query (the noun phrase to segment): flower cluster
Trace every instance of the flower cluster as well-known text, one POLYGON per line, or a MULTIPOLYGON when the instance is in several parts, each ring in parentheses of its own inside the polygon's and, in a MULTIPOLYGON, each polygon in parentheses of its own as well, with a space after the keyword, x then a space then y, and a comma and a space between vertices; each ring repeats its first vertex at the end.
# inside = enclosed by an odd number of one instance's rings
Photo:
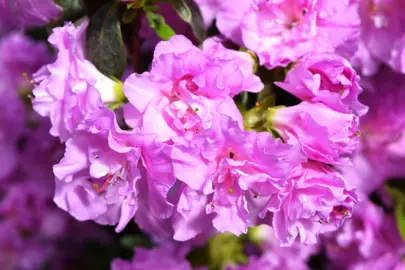
POLYGON ((42 119, 26 105, 26 96, 31 86, 29 75, 52 59, 43 43, 34 42, 19 32, 11 32, 0 39, 0 94, 1 98, 0 109, 1 113, 0 128, 0 161, 2 165, 0 172, 0 264, 2 269, 21 269, 28 270, 41 269, 46 266, 56 269, 69 269, 80 266, 73 261, 80 257, 81 247, 90 241, 109 242, 107 235, 92 224, 86 223, 79 223, 55 206, 52 202, 54 191, 52 165, 63 155, 63 147, 56 139, 49 135, 49 124, 46 119, 42 119), (77 252, 71 251, 77 248, 77 252))
POLYGON ((8 269, 69 268, 79 254, 66 252, 90 241, 111 244, 110 256, 121 256, 121 249, 114 246, 118 242, 136 253, 131 261, 117 258, 110 263, 111 269, 218 269, 235 270, 264 269, 309 269, 319 262, 332 269, 401 269, 405 246, 399 237, 405 238, 405 230, 394 230, 394 213, 400 226, 405 190, 398 179, 403 178, 405 120, 402 107, 405 78, 402 57, 404 34, 400 1, 344 0, 335 1, 321 0, 172 0, 66 1, 0 0, 0 161, 3 166, 0 172, 0 264, 8 269), (114 231, 94 223, 116 227, 114 231), (59 244, 68 240, 67 249, 59 244), (49 42, 34 42, 30 37, 49 42))
POLYGON ((356 99, 361 91, 356 73, 343 57, 333 54, 307 55, 289 72, 284 82, 277 84, 303 100, 299 105, 279 109, 269 108, 266 121, 281 138, 275 140, 271 133, 244 130, 244 120, 233 98, 243 92, 259 93, 265 86, 254 72, 254 59, 247 53, 226 48, 215 38, 207 39, 200 49, 184 36, 177 35, 156 45, 150 70, 141 74, 133 73, 122 82, 105 77, 86 57, 84 37, 89 23, 85 20, 77 27, 70 23, 54 29, 49 41, 58 51, 56 62, 43 66, 34 76, 33 107, 41 115, 50 118, 52 125, 50 133, 66 143, 65 157, 53 167, 56 178, 55 203, 79 220, 93 220, 101 224, 116 225, 116 232, 122 231, 132 218, 144 230, 157 238, 171 237, 179 241, 187 241, 199 236, 208 237, 217 232, 231 232, 237 235, 245 233, 249 227, 262 223, 266 215, 271 215, 276 237, 285 245, 291 245, 298 235, 303 243, 316 243, 318 234, 337 229, 352 212, 357 199, 354 191, 347 188, 341 175, 326 165, 349 164, 357 142, 359 116, 364 115, 368 109, 356 99), (110 105, 125 100, 129 101, 122 106, 123 116, 117 115, 110 105), (128 125, 126 131, 118 123, 123 121, 128 125), (301 200, 311 197, 310 202, 301 200))

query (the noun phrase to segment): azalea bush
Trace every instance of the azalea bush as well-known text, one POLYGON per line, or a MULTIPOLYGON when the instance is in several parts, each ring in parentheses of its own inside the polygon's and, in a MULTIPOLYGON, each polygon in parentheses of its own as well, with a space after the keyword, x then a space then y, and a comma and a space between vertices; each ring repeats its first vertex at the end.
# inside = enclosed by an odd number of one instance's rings
POLYGON ((405 9, 399 0, 31 0, 0 1, 0 270, 64 269, 233 270, 271 269, 276 270, 303 269, 396 270, 405 269, 405 92, 405 9))

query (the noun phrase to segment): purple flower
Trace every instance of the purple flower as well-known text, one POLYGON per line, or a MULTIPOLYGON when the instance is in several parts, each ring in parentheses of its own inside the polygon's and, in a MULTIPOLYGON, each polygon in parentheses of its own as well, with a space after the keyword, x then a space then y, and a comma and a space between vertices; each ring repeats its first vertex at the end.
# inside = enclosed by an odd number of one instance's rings
MULTIPOLYGON (((273 268, 271 261, 263 256, 264 257, 256 257, 253 256, 249 257, 249 263, 245 265, 229 266, 226 267, 225 270, 246 270, 265 269, 276 269, 278 268, 273 268)), ((301 270, 300 268, 296 268, 296 269, 301 270)), ((288 269, 286 268, 281 268, 284 269, 288 269)))
POLYGON ((380 181, 390 177, 401 177, 405 176, 405 172, 403 164, 405 160, 405 112, 403 104, 405 100, 405 78, 402 74, 394 72, 387 67, 383 67, 375 76, 371 77, 364 81, 365 90, 361 97, 361 101, 365 104, 369 106, 369 113, 362 118, 360 127, 361 133, 361 153, 369 161, 372 166, 375 176, 379 175, 380 181))
POLYGON ((268 117, 268 121, 270 125, 281 137, 285 141, 291 144, 299 143, 309 159, 315 160, 329 164, 350 164, 350 157, 356 148, 359 133, 358 128, 359 118, 353 114, 347 114, 336 111, 321 103, 312 103, 305 101, 298 105, 290 107, 278 108, 271 108, 268 117))
POLYGON ((1 80, 0 85, 5 84, 8 88, 12 88, 14 90, 7 90, 15 96, 19 90, 23 90, 25 88, 30 88, 29 80, 30 80, 29 76, 37 70, 41 66, 50 62, 52 58, 47 50, 45 43, 35 42, 22 34, 17 32, 13 32, 2 38, 0 42, 0 66, 1 80))
POLYGON ((303 1, 293 0, 274 1, 258 0, 249 0, 240 8, 233 5, 232 1, 228 1, 222 7, 218 15, 218 29, 226 36, 243 45, 257 54, 261 64, 270 69, 279 66, 285 66, 312 52, 336 52, 345 56, 353 55, 356 50, 356 42, 359 35, 360 25, 356 5, 351 4, 349 0, 332 2, 325 0, 320 1, 308 0, 303 1), (235 12, 236 7, 240 11, 235 12), (241 42, 239 32, 241 30, 241 42))
POLYGON ((360 1, 359 12, 361 19, 361 38, 365 46, 373 57, 380 61, 389 65, 395 70, 404 73, 405 70, 403 58, 404 50, 404 42, 405 32, 403 28, 403 25, 405 21, 404 8, 401 0, 381 0, 383 1, 372 0, 368 1, 364 0, 360 1))
POLYGON ((289 194, 283 201, 280 211, 274 213, 272 225, 276 236, 280 241, 282 245, 291 245, 299 235, 301 243, 309 244, 313 244, 317 242, 317 236, 323 233, 337 230, 343 223, 348 218, 352 215, 354 206, 357 201, 357 196, 354 189, 348 189, 342 176, 332 168, 324 164, 312 161, 307 163, 302 163, 300 166, 296 167, 289 177, 290 185, 289 194))
POLYGON ((45 44, 35 43, 20 33, 12 33, 2 38, 0 42, 0 137, 0 161, 3 165, 0 171, 0 181, 15 169, 19 158, 16 147, 17 142, 24 132, 26 121, 27 112, 26 107, 22 101, 20 95, 25 95, 30 86, 28 76, 24 79, 23 72, 29 74, 33 72, 42 65, 48 61, 50 57, 46 50, 45 44))
POLYGON ((165 149, 170 147, 156 142, 153 136, 145 137, 136 130, 124 131, 119 128, 113 112, 105 108, 80 125, 74 136, 66 142, 66 149, 65 156, 60 163, 54 166, 54 171, 56 178, 56 188, 55 201, 59 207, 67 211, 78 220, 94 220, 100 224, 117 225, 116 231, 121 231, 132 218, 140 219, 145 218, 137 214, 138 209, 142 207, 144 214, 159 216, 163 218, 168 217, 172 214, 172 206, 166 200, 167 194, 175 181, 171 167, 171 163, 167 162, 169 151, 165 149))
POLYGON ((33 107, 41 116, 50 118, 52 125, 50 132, 53 136, 60 137, 62 141, 66 141, 76 129, 83 119, 89 114, 96 111, 101 107, 104 107, 103 102, 109 104, 119 101, 116 92, 118 84, 98 71, 95 66, 85 59, 84 50, 84 40, 87 21, 85 21, 77 29, 72 23, 68 23, 63 27, 58 27, 53 30, 53 34, 49 37, 49 41, 54 47, 58 49, 58 57, 54 63, 44 66, 34 75, 34 80, 37 84, 33 92, 35 98, 33 101, 33 107))
POLYGON ((144 133, 153 133, 158 135, 159 140, 166 141, 174 137, 184 136, 190 138, 210 127, 215 119, 220 114, 225 114, 238 121, 242 127, 242 117, 231 97, 243 91, 259 92, 263 86, 258 77, 252 74, 252 69, 249 65, 253 66, 253 60, 237 52, 229 51, 221 46, 210 41, 204 44, 204 52, 199 49, 183 36, 174 36, 168 41, 159 43, 156 48, 151 71, 140 74, 133 74, 126 81, 124 85, 124 91, 133 107, 126 107, 126 119, 135 127, 139 127, 144 133))
POLYGON ((327 253, 330 261, 330 266, 334 269, 347 269, 351 270, 364 269, 403 269, 405 266, 401 258, 405 250, 405 246, 401 239, 396 227, 393 217, 384 213, 383 209, 376 206, 365 198, 356 208, 353 218, 346 221, 342 228, 338 232, 333 234, 326 238, 327 253))
POLYGON ((280 206, 283 189, 286 185, 286 177, 290 170, 296 165, 305 160, 298 148, 290 146, 272 138, 270 133, 243 132, 236 122, 223 115, 217 125, 212 128, 213 134, 207 136, 203 143, 199 145, 192 141, 175 144, 172 153, 175 176, 181 181, 187 184, 190 188, 206 195, 213 194, 208 204, 205 198, 199 198, 199 193, 193 194, 194 202, 200 205, 195 198, 206 204, 206 215, 215 214, 212 223, 216 230, 223 232, 231 232, 238 235, 246 232, 248 227, 252 225, 253 220, 258 215, 264 216, 267 211, 276 211, 280 206))
POLYGON ((360 78, 353 69, 348 61, 344 58, 334 54, 320 54, 306 57, 298 62, 287 74, 285 81, 276 83, 280 87, 304 101, 321 102, 333 109, 340 112, 347 113, 353 113, 362 116, 367 112, 367 107, 362 104, 358 101, 358 96, 362 90, 359 84, 360 78))
POLYGON ((239 44, 243 44, 242 38, 241 25, 247 13, 250 9, 254 3, 254 0, 240 1, 236 6, 233 0, 224 0, 219 2, 219 9, 216 20, 216 24, 221 34, 239 44))
POLYGON ((223 1, 213 0, 195 0, 199 7, 204 21, 205 28, 209 28, 213 22, 219 10, 219 7, 223 1))
POLYGON ((60 208, 68 212, 79 221, 94 220, 100 224, 117 225, 116 230, 121 231, 134 216, 138 207, 138 190, 136 186, 141 176, 138 167, 141 152, 139 139, 136 131, 124 132, 119 129, 112 112, 106 109, 106 115, 96 117, 85 127, 89 130, 78 131, 66 143, 66 150, 64 158, 54 168, 56 179, 56 189, 54 201, 60 208))
POLYGON ((240 266, 235 269, 253 269, 292 270, 306 270, 310 269, 306 263, 310 256, 315 254, 319 249, 319 245, 303 245, 296 240, 291 246, 287 247, 280 246, 280 242, 275 235, 272 227, 265 225, 260 225, 260 226, 253 228, 249 234, 258 246, 261 252, 259 257, 250 256, 249 263, 245 266, 240 266))
POLYGON ((371 76, 375 74, 377 72, 380 65, 380 61, 377 60, 366 47, 363 40, 361 39, 360 39, 358 47, 358 49, 355 54, 351 60, 351 63, 355 69, 359 70, 360 74, 364 75, 365 76, 371 76))
POLYGON ((157 247, 149 250, 142 248, 135 248, 135 255, 132 261, 127 261, 120 259, 116 259, 112 262, 111 267, 112 270, 125 270, 148 269, 166 269, 187 270, 191 270, 193 269, 190 263, 185 258, 190 248, 186 245, 178 244, 171 242, 166 242, 157 247))
POLYGON ((59 18, 62 12, 62 8, 57 5, 51 0, 16 0, 12 1, 6 0, 0 0, 0 32, 6 30, 17 28, 22 28, 36 26, 43 26, 51 21, 59 18))

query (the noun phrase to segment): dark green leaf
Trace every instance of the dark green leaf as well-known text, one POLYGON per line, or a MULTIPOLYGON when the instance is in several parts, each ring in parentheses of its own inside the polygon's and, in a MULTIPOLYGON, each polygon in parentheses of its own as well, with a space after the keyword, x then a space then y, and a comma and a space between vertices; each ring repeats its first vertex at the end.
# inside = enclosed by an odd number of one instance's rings
POLYGON ((135 18, 137 16, 138 12, 136 9, 126 9, 124 12, 123 16, 122 21, 124 24, 128 24, 132 22, 135 18))
POLYGON ((201 12, 198 6, 195 2, 194 0, 170 0, 170 1, 180 17, 185 21, 190 24, 193 30, 195 36, 201 41, 205 40, 206 34, 206 33, 201 12))
POLYGON ((394 207, 395 213, 394 213, 396 221, 397 227, 403 240, 405 241, 405 183, 402 181, 391 181, 393 182, 388 182, 384 185, 386 190, 393 200, 394 207))
POLYGON ((124 45, 121 32, 120 19, 116 4, 105 4, 90 18, 90 22, 87 31, 87 52, 89 60, 104 74, 110 77, 120 78, 124 73, 126 66, 126 57, 124 45))
POLYGON ((185 0, 171 0, 171 2, 176 11, 181 18, 188 23, 191 23, 192 18, 192 14, 190 9, 186 3, 185 0))
POLYGON ((160 14, 148 11, 146 14, 147 19, 150 26, 154 29, 156 33, 161 39, 165 40, 169 40, 175 33, 173 29, 168 25, 166 23, 163 16, 160 15, 160 14))
POLYGON ((151 248, 154 246, 153 245, 150 240, 144 237, 137 235, 128 235, 121 238, 121 245, 126 248, 132 250, 137 247, 151 248))
POLYGON ((58 21, 58 25, 63 25, 65 21, 76 21, 86 15, 85 9, 83 4, 81 0, 57 0, 56 3, 63 8, 63 14, 62 18, 58 21))
POLYGON ((87 15, 91 17, 94 14, 103 6, 107 4, 111 4, 113 2, 117 2, 119 1, 111 0, 81 0, 86 10, 87 15))
POLYGON ((195 2, 194 0, 185 0, 185 1, 191 12, 191 17, 192 15, 191 22, 191 26, 193 30, 195 36, 201 41, 203 41, 206 37, 206 32, 201 12, 198 6, 195 2))

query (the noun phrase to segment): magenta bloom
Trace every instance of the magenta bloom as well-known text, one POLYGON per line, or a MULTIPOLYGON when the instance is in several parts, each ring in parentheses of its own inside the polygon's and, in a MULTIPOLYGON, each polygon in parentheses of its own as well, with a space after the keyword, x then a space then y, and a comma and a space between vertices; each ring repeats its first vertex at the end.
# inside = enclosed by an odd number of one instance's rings
POLYGON ((193 269, 190 263, 185 258, 189 250, 189 247, 185 245, 182 245, 170 242, 166 242, 157 247, 149 250, 142 248, 135 248, 135 255, 132 261, 127 261, 120 259, 116 259, 112 262, 111 266, 111 270, 123 270, 158 269, 162 269, 191 270, 193 269))
POLYGON ((3 164, 0 173, 0 181, 15 169, 19 158, 16 146, 17 142, 24 132, 26 121, 25 117, 27 112, 26 107, 22 101, 20 95, 28 90, 31 86, 29 82, 29 75, 50 59, 50 55, 47 52, 45 44, 34 42, 20 33, 12 33, 1 38, 0 45, 0 163, 3 164), (22 76, 25 71, 27 77, 22 76))
POLYGON ((291 245, 299 235, 301 243, 309 244, 313 244, 317 242, 317 236, 323 233, 337 230, 343 223, 348 218, 352 216, 354 206, 357 201, 357 196, 354 189, 347 189, 345 182, 341 175, 333 169, 321 163, 312 162, 304 163, 294 169, 293 173, 289 176, 290 186, 290 192, 284 200, 280 211, 274 213, 273 218, 273 226, 275 235, 279 239, 282 245, 291 245))
POLYGON ((238 121, 242 127, 242 117, 231 97, 243 91, 259 92, 263 86, 258 77, 252 74, 253 60, 246 54, 230 51, 212 41, 208 41, 203 45, 204 51, 199 49, 183 36, 175 36, 166 42, 160 42, 156 47, 151 71, 140 74, 133 74, 126 81, 124 85, 124 92, 133 107, 127 108, 126 117, 129 123, 140 128, 143 132, 157 134, 160 141, 166 141, 174 137, 182 136, 189 138, 209 128, 216 117, 221 114, 225 114, 238 121))
POLYGON ((375 74, 380 66, 381 62, 374 57, 371 53, 366 47, 363 40, 361 38, 359 42, 358 49, 354 56, 350 61, 354 68, 359 71, 360 74, 366 76, 371 76, 375 74))
POLYGON ((209 28, 213 22, 219 10, 219 7, 223 1, 213 0, 195 0, 199 7, 203 18, 205 27, 209 28))
POLYGON ((405 72, 404 49, 405 33, 403 25, 405 23, 404 8, 402 0, 384 0, 380 1, 374 0, 366 1, 364 0, 360 2, 359 12, 361 19, 361 38, 371 55, 380 61, 389 65, 396 71, 404 73, 405 72))
POLYGON ((403 104, 405 100, 405 79, 402 74, 393 72, 390 68, 384 67, 374 76, 365 81, 365 90, 361 97, 362 102, 370 107, 369 113, 362 117, 360 129, 361 129, 361 152, 368 160, 372 165, 374 171, 374 175, 379 175, 380 181, 390 177, 401 177, 405 176, 405 169, 403 165, 405 158, 405 112, 403 104))
POLYGON ((284 82, 279 82, 275 84, 304 101, 320 102, 337 111, 345 113, 353 113, 362 116, 367 112, 367 107, 362 104, 358 101, 358 96, 362 91, 359 82, 360 78, 353 69, 348 61, 344 58, 334 54, 321 54, 317 55, 311 55, 299 61, 288 73, 284 82))
MULTIPOLYGON (((193 141, 175 144, 172 153, 175 176, 194 190, 201 192, 206 195, 212 194, 211 201, 206 204, 206 215, 215 214, 212 223, 216 230, 223 232, 231 232, 237 235, 245 233, 259 213, 263 216, 269 211, 273 212, 279 209, 283 190, 287 184, 286 179, 288 173, 294 166, 305 160, 299 149, 272 138, 270 133, 243 132, 237 123, 226 116, 222 116, 217 126, 212 127, 212 134, 207 137, 200 146, 193 141)), ((200 200, 198 192, 194 197, 200 200)))
POLYGON ((350 157, 355 149, 358 141, 358 117, 353 114, 347 114, 335 111, 321 103, 312 103, 304 101, 298 105, 290 107, 271 109, 268 120, 273 129, 287 142, 291 144, 299 143, 309 159, 315 160, 329 164, 350 164, 350 157))
POLYGON ((357 12, 357 5, 353 4, 348 0, 340 1, 330 1, 324 0, 320 1, 310 0, 301 1, 297 0, 268 1, 263 0, 249 0, 240 7, 235 5, 230 1, 223 5, 218 15, 218 28, 223 34, 239 43, 238 29, 241 29, 242 44, 258 55, 261 64, 270 69, 279 66, 285 66, 305 55, 314 52, 336 52, 345 56, 350 56, 355 53, 360 29, 360 23, 357 12), (239 11, 235 11, 238 7, 239 11))
POLYGON ((223 0, 218 2, 219 9, 216 20, 216 24, 221 34, 237 43, 243 45, 241 28, 242 21, 246 19, 246 14, 251 8, 255 1, 253 0, 240 1, 236 6, 234 1, 230 0, 223 0))
POLYGON ((114 146, 108 143, 108 135, 98 134, 94 135, 77 132, 77 134, 66 142, 66 151, 65 156, 60 163, 54 166, 54 171, 56 178, 56 191, 54 201, 60 208, 70 213, 72 216, 81 221, 88 220, 94 220, 98 223, 108 225, 117 225, 116 231, 121 231, 134 216, 138 207, 136 183, 140 178, 140 174, 137 166, 140 155, 140 149, 131 147, 122 147, 114 150, 114 146))
POLYGON ((253 256, 249 258, 249 263, 245 266, 239 266, 234 268, 230 267, 228 269, 249 270, 261 269, 284 270, 307 270, 311 269, 307 266, 307 261, 311 255, 317 253, 319 249, 319 245, 303 245, 296 240, 291 246, 287 247, 280 246, 280 242, 275 235, 272 227, 266 225, 262 225, 253 229, 251 235, 258 244, 261 254, 258 258, 253 256))
POLYGON ((72 138, 67 141, 65 155, 59 164, 54 166, 54 171, 56 178, 56 192, 54 200, 58 206, 68 212, 78 220, 94 220, 99 224, 117 225, 116 232, 121 231, 136 214, 139 208, 144 207, 143 211, 149 214, 164 217, 170 216, 172 212, 172 207, 166 200, 167 194, 174 183, 173 172, 165 164, 167 153, 165 156, 165 145, 156 144, 153 137, 144 138, 138 131, 122 131, 117 125, 114 113, 108 109, 104 109, 80 126, 81 130, 77 131, 72 138))
POLYGON ((23 28, 28 27, 43 26, 51 21, 59 18, 62 12, 62 8, 57 5, 51 0, 15 0, 11 1, 5 0, 0 0, 0 32, 3 30, 7 30, 15 28, 23 28))
POLYGON ((84 44, 85 32, 87 25, 87 20, 77 28, 71 23, 67 23, 64 27, 58 27, 53 30, 53 34, 49 37, 49 41, 54 47, 58 49, 58 56, 54 63, 44 66, 34 75, 34 80, 37 85, 33 91, 35 98, 33 101, 33 107, 41 116, 50 118, 52 125, 50 132, 53 136, 60 137, 62 141, 66 141, 76 129, 78 125, 90 112, 97 111, 98 107, 104 107, 103 103, 112 103, 117 100, 115 89, 117 83, 107 77, 98 71, 95 66, 85 59, 84 52, 84 44))
POLYGON ((347 269, 351 270, 366 269, 404 269, 405 265, 401 257, 405 251, 405 247, 396 228, 395 222, 392 216, 385 214, 383 210, 372 203, 365 198, 356 208, 353 218, 346 221, 341 230, 329 236, 326 240, 327 253, 331 264, 332 269, 347 269))

